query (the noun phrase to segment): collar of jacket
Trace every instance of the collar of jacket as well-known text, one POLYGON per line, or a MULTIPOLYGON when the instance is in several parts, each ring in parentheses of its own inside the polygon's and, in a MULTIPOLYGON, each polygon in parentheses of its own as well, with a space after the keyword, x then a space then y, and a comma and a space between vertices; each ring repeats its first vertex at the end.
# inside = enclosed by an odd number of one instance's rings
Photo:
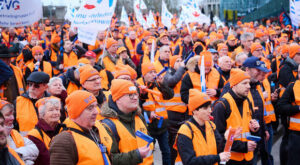
MULTIPOLYGON (((22 96, 31 100, 35 100, 31 98, 30 99, 28 91, 24 92, 21 96, 22 96)), ((43 98, 44 97, 50 97, 51 95, 47 92, 45 90, 43 98)))
POLYGON ((294 60, 289 57, 287 57, 285 61, 285 62, 293 68, 291 69, 297 71, 299 63, 298 65, 294 60))
POLYGON ((66 77, 72 82, 76 84, 77 86, 81 86, 81 85, 79 81, 75 79, 74 72, 76 69, 77 68, 73 67, 69 69, 68 69, 66 73, 66 77))
POLYGON ((112 97, 110 94, 108 101, 103 104, 101 108, 101 112, 100 112, 103 117, 112 118, 117 118, 125 122, 132 122, 135 116, 141 114, 141 109, 138 105, 137 111, 131 112, 133 113, 125 114, 120 111, 116 104, 112 99, 112 97))
POLYGON ((237 105, 242 104, 247 97, 239 97, 234 93, 232 89, 230 89, 229 92, 235 101, 237 105))

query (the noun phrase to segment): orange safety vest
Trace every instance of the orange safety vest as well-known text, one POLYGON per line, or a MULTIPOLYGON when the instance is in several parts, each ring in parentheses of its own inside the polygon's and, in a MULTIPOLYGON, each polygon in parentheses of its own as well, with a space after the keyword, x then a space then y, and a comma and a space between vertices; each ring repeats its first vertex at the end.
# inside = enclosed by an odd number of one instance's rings
MULTIPOLYGON (((135 40, 135 45, 133 45, 130 39, 128 38, 130 37, 126 37, 125 42, 126 45, 130 52, 131 58, 132 58, 136 55, 138 55, 136 52, 137 45, 141 42, 140 41, 137 37, 135 40)), ((138 60, 140 59, 140 55, 136 57, 138 58, 138 60)))
MULTIPOLYGON (((187 109, 187 105, 181 100, 181 96, 180 92, 182 81, 180 80, 173 89, 174 93, 174 95, 172 99, 168 100, 166 100, 165 104, 167 112, 168 111, 172 111, 181 113, 185 113, 187 109)), ((183 78, 185 74, 181 77, 183 78)))
MULTIPOLYGON (((289 129, 295 131, 300 131, 300 113, 297 113, 297 114, 290 117, 289 129)), ((295 99, 295 103, 293 103, 293 105, 297 105, 300 106, 300 80, 296 80, 298 81, 295 81, 293 89, 295 99)))
POLYGON ((33 129, 37 123, 38 121, 38 115, 34 105, 33 104, 31 100, 22 96, 18 96, 16 100, 16 119, 19 125, 19 131, 22 132, 27 132, 33 129))
POLYGON ((103 65, 105 68, 105 69, 109 71, 113 74, 115 73, 116 69, 116 65, 124 64, 123 63, 120 57, 115 64, 113 63, 108 56, 107 56, 103 58, 103 65))
MULTIPOLYGON (((251 118, 252 120, 252 114, 250 109, 248 100, 245 100, 243 103, 243 116, 241 116, 235 101, 232 96, 228 93, 227 93, 222 97, 225 98, 228 102, 230 106, 231 112, 230 117, 226 120, 227 126, 226 130, 227 129, 230 127, 235 128, 243 126, 242 127, 242 132, 240 136, 236 138, 235 139, 235 140, 239 140, 243 142, 247 142, 246 136, 251 134, 250 133, 249 125, 251 118)), ((253 152, 243 153, 235 152, 231 151, 231 160, 240 161, 244 160, 249 161, 251 161, 253 158, 253 152)))
MULTIPOLYGON (((101 44, 102 46, 103 42, 104 41, 96 40, 95 45, 90 45, 88 46, 88 50, 94 50, 99 48, 101 44)), ((98 61, 100 56, 101 54, 102 56, 103 50, 100 51, 100 52, 96 54, 96 61, 98 61)))
MULTIPOLYGON (((118 119, 114 118, 109 118, 115 125, 116 126, 117 134, 118 134, 120 139, 118 144, 120 153, 127 153, 134 150, 138 149, 138 148, 146 146, 148 142, 131 134, 127 129, 118 119)), ((140 131, 148 135, 147 129, 145 125, 138 115, 137 116, 136 114, 134 124, 135 122, 135 132, 139 130, 140 131)), ((152 152, 151 156, 144 158, 142 163, 138 164, 141 165, 151 165, 154 163, 153 160, 153 154, 152 152)), ((153 143, 150 144, 150 149, 153 150, 154 148, 153 143)))
POLYGON ((269 79, 265 79, 262 84, 266 92, 267 90, 268 94, 268 97, 263 101, 265 101, 266 115, 267 116, 264 116, 265 123, 268 124, 272 122, 275 122, 276 120, 275 111, 274 113, 274 108, 271 101, 271 89, 270 84, 268 80, 269 79))
MULTIPOLYGON (((148 49, 148 48, 144 51, 143 60, 142 58, 142 63, 146 63, 151 62, 151 58, 150 60, 151 56, 150 58, 151 54, 151 53, 148 49)), ((160 55, 159 51, 156 51, 155 55, 154 56, 154 61, 157 61, 158 60, 160 55)))
POLYGON ((177 46, 181 44, 182 40, 181 38, 178 38, 175 42, 171 40, 171 42, 169 43, 171 43, 170 47, 171 47, 172 52, 174 52, 177 46))
MULTIPOLYGON (((19 95, 23 94, 25 92, 23 84, 23 76, 21 70, 17 67, 11 64, 10 65, 10 66, 13 70, 15 78, 16 78, 18 87, 19 95)), ((4 92, 7 88, 3 85, 1 85, 0 90, 0 97, 2 100, 6 100, 7 98, 4 97, 4 92)))
MULTIPOLYGON (((148 93, 148 97, 142 105, 143 109, 147 111, 155 111, 155 115, 156 114, 159 116, 163 116, 165 120, 167 118, 168 118, 164 100, 158 96, 154 95, 155 94, 148 93)), ((137 82, 140 86, 141 85, 147 86, 144 83, 143 79, 142 77, 138 79, 137 82)), ((152 90, 159 92, 160 92, 157 87, 154 87, 152 90)))
POLYGON ((13 150, 15 149, 13 149, 7 145, 8 151, 19 163, 21 165, 25 165, 25 164, 18 154, 13 150))
MULTIPOLYGON (((77 151, 78 155, 78 160, 77 165, 83 165, 100 164, 104 165, 104 161, 103 156, 99 147, 95 142, 85 136, 82 135, 70 129, 71 130, 67 130, 72 136, 73 137, 76 144, 77 151)), ((99 134, 100 139, 102 144, 108 148, 108 152, 110 152, 110 148, 112 143, 112 140, 106 131, 106 130, 103 125, 99 123, 96 119, 95 126, 98 128, 99 134)), ((73 121, 68 118, 64 121, 64 122, 68 128, 72 128, 82 132, 84 131, 73 121)), ((110 161, 106 152, 105 155, 108 161, 110 161)), ((108 163, 111 164, 110 162, 108 163)))
POLYGON ((109 83, 107 73, 105 69, 104 69, 100 71, 99 74, 101 78, 101 88, 107 90, 109 90, 109 83))
POLYGON ((42 142, 43 142, 45 146, 47 149, 48 151, 49 149, 49 145, 51 141, 51 139, 41 128, 39 132, 38 128, 35 128, 33 129, 30 131, 29 130, 28 137, 29 135, 34 137, 38 139, 42 142))
POLYGON ((71 51, 69 54, 69 55, 65 53, 64 52, 63 58, 64 62, 63 66, 64 64, 64 71, 66 71, 70 68, 74 66, 77 66, 78 64, 78 58, 76 54, 75 55, 74 51, 71 51))
MULTIPOLYGON (((43 72, 47 73, 50 77, 51 79, 52 75, 52 67, 50 63, 46 61, 43 61, 43 72)), ((29 63, 27 66, 30 70, 32 73, 34 70, 35 66, 33 62, 29 63)), ((41 71, 40 67, 38 70, 39 71, 41 71)))
MULTIPOLYGON (((206 83, 206 87, 209 89, 218 89, 218 85, 221 77, 218 71, 214 68, 212 68, 208 75, 205 75, 206 79, 205 77, 206 83)), ((190 76, 191 82, 192 80, 193 88, 199 89, 197 90, 201 91, 201 83, 200 74, 199 74, 196 72, 187 71, 190 76)), ((213 97, 212 100, 217 100, 217 97, 213 97)))
MULTIPOLYGON (((205 133, 206 137, 204 139, 202 132, 197 127, 197 126, 192 123, 188 121, 180 126, 178 133, 186 136, 190 139, 191 139, 193 144, 193 148, 196 157, 211 155, 217 155, 217 146, 214 131, 216 129, 215 125, 211 122, 209 121, 205 121, 205 133)), ((183 164, 180 156, 178 152, 177 155, 175 162, 175 165, 179 165, 183 164)), ((178 134, 177 136, 174 145, 174 149, 178 150, 177 145, 177 140, 178 134)), ((213 164, 217 165, 218 163, 213 164)))
POLYGON ((23 137, 17 130, 13 129, 12 129, 10 133, 10 135, 14 142, 17 148, 23 147, 25 143, 23 137))
POLYGON ((202 46, 203 50, 201 51, 206 51, 206 46, 202 44, 204 43, 201 42, 196 42, 193 47, 194 47, 193 51, 195 52, 195 48, 200 45, 202 46))

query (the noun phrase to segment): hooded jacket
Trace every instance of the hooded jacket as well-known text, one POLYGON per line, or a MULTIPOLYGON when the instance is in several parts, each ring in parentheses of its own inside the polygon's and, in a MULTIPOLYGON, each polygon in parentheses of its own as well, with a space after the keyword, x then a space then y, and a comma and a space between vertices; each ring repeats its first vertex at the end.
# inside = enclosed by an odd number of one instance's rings
POLYGON ((297 72, 298 66, 300 64, 298 64, 292 59, 288 57, 287 57, 284 63, 284 66, 280 69, 279 74, 279 84, 286 88, 290 83, 296 81, 298 76, 294 76, 293 72, 297 72))

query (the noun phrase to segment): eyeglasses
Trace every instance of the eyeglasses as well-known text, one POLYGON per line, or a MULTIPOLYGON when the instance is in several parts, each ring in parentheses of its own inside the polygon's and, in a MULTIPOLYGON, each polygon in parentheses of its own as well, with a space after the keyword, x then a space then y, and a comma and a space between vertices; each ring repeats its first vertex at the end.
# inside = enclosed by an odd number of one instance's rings
POLYGON ((98 77, 93 79, 87 80, 86 81, 94 82, 98 80, 101 80, 101 77, 98 77))
POLYGON ((30 82, 28 82, 28 86, 31 87, 33 86, 35 88, 40 88, 41 85, 36 83, 30 82))
POLYGON ((136 93, 132 93, 134 94, 128 94, 129 98, 133 100, 135 97, 138 97, 138 94, 136 93))

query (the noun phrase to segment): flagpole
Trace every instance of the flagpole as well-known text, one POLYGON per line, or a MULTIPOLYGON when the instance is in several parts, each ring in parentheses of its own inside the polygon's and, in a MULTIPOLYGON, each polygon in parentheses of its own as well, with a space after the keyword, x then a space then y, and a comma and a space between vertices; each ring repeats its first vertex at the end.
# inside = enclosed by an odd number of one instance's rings
POLYGON ((101 55, 100 56, 99 60, 98 60, 97 64, 101 65, 101 63, 105 50, 106 52, 106 47, 108 35, 110 33, 111 35, 110 30, 111 32, 110 28, 108 28, 104 43, 104 47, 101 55))

